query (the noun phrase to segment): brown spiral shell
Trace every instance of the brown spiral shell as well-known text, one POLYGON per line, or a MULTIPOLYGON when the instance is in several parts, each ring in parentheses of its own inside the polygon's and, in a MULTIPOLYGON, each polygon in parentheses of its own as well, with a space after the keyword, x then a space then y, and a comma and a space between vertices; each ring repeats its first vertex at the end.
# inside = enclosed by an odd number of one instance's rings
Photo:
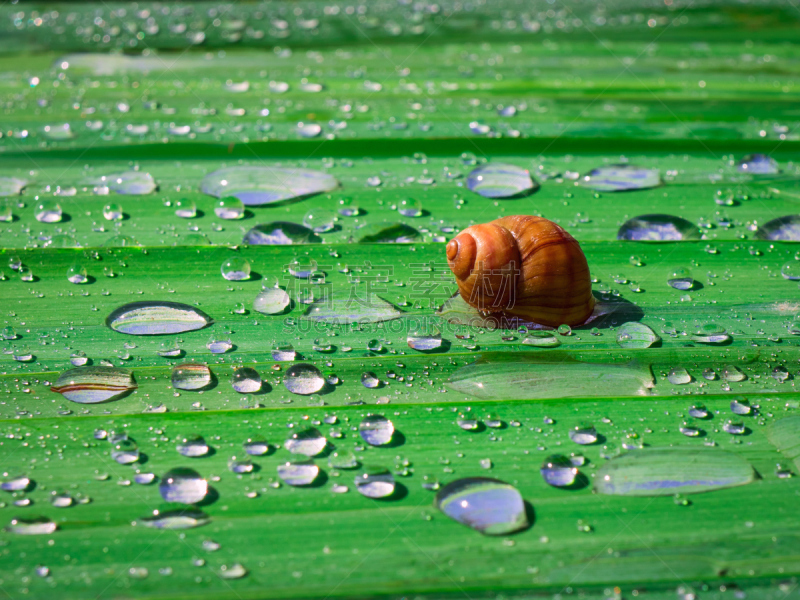
POLYGON ((547 326, 583 324, 592 313, 595 303, 592 293, 588 263, 577 241, 559 225, 541 217, 518 215, 500 218, 488 223, 469 227, 448 243, 446 248, 448 265, 456 277, 460 294, 467 303, 484 312, 491 313, 502 313, 547 326))

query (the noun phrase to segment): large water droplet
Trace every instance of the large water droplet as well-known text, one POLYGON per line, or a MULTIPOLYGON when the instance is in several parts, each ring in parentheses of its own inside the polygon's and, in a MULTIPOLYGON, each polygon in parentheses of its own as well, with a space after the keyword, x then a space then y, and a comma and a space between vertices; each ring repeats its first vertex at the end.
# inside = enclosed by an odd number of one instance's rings
POLYGON ((515 165, 499 163, 492 163, 477 167, 469 175, 467 179, 467 185, 470 190, 488 198, 507 198, 529 193, 537 189, 538 185, 531 177, 527 170, 515 165))
POLYGON ((669 382, 675 385, 684 385, 689 383, 692 381, 692 377, 685 368, 681 367, 675 367, 670 370, 667 376, 669 382))
POLYGON ((496 479, 471 477, 454 481, 441 488, 436 495, 436 505, 445 515, 486 535, 506 535, 529 527, 525 504, 518 490, 509 484, 496 479))
POLYGON ((149 173, 141 171, 127 171, 125 172, 111 174, 89 180, 85 183, 95 186, 94 192, 97 194, 108 194, 110 190, 122 195, 139 195, 150 194, 156 189, 157 185, 153 178, 149 173))
POLYGON ((277 468, 278 476, 287 484, 293 486, 304 486, 313 484, 320 472, 319 467, 314 464, 313 461, 289 461, 278 466, 277 468))
POLYGON ((365 225, 356 231, 356 235, 359 243, 412 243, 419 240, 421 237, 418 231, 412 227, 402 223, 384 223, 378 222, 365 225))
POLYGON ((158 302, 146 301, 127 304, 114 310, 106 319, 106 325, 116 331, 133 335, 155 335, 179 333, 201 329, 211 323, 211 318, 200 310, 189 305, 170 302, 158 302))
POLYGON ((327 440, 316 428, 309 428, 294 433, 285 441, 284 448, 288 451, 294 454, 302 454, 309 457, 315 456, 319 454, 326 448, 327 440))
POLYGON ((242 257, 233 257, 225 260, 221 266, 221 274, 226 280, 233 281, 241 281, 250 279, 251 270, 251 266, 248 260, 242 257))
POLYGON ((367 415, 361 422, 359 426, 359 432, 364 441, 373 446, 379 446, 387 444, 391 441, 395 430, 392 422, 382 415, 367 415))
POLYGON ((248 573, 247 569, 239 563, 234 563, 230 565, 221 565, 219 569, 219 577, 226 580, 239 579, 245 577, 248 573))
POLYGON ((333 176, 323 172, 308 169, 261 166, 237 166, 220 169, 211 173, 204 178, 200 188, 204 193, 217 197, 232 196, 241 200, 245 205, 256 206, 304 197, 333 190, 338 187, 338 182, 333 176))
POLYGON ((358 492, 367 497, 376 499, 389 497, 395 492, 395 481, 393 475, 386 469, 378 467, 366 469, 355 477, 354 482, 358 492))
POLYGON ((18 195, 24 189, 28 182, 25 180, 14 177, 0 177, 0 196, 7 196, 18 195))
POLYGON ((256 297, 253 303, 253 309, 259 313, 271 315, 278 314, 284 311, 291 301, 287 292, 280 288, 269 288, 260 292, 256 297))
POLYGON ((800 415, 792 415, 772 422, 767 431, 768 439, 785 457, 794 461, 796 467, 800 470, 800 415))
POLYGON ((590 445, 596 443, 598 439, 598 434, 593 424, 589 423, 580 423, 569 430, 569 437, 574 442, 581 445, 590 445))
POLYGON ((447 381, 446 386, 459 392, 486 399, 530 399, 599 396, 621 396, 646 395, 654 385, 653 375, 648 364, 640 364, 633 361, 626 364, 616 364, 580 362, 566 355, 537 355, 523 360, 495 354, 485 353, 476 362, 459 368, 447 381))
POLYGON ((239 367, 234 372, 232 378, 232 386, 234 390, 240 393, 254 393, 259 391, 262 386, 262 381, 257 371, 251 367, 239 367))
POLYGON ((631 451, 610 460, 600 468, 595 479, 595 488, 598 493, 613 495, 642 496, 657 496, 698 493, 747 484, 754 480, 755 475, 752 467, 743 457, 725 451, 709 448, 676 447, 672 448, 648 448, 631 451))
POLYGON ((575 482, 578 472, 570 458, 563 455, 550 455, 544 462, 540 470, 543 478, 550 485, 556 487, 569 487, 575 482))
POLYGON ((53 223, 60 222, 63 217, 63 211, 61 206, 59 203, 52 200, 43 200, 38 202, 35 208, 35 217, 37 221, 45 223, 53 223))
POLYGON ((283 382, 287 390, 295 394, 305 395, 309 395, 317 393, 325 387, 325 380, 320 371, 314 365, 302 363, 298 363, 291 366, 286 372, 283 382))
POLYGON ((626 322, 617 331, 617 342, 620 347, 625 348, 648 348, 661 341, 661 339, 650 327, 638 322, 626 322))
POLYGON ((192 458, 197 458, 207 456, 211 449, 202 436, 198 435, 191 435, 179 439, 176 448, 181 455, 192 458))
POLYGON ((442 339, 440 330, 434 325, 427 322, 427 319, 413 320, 408 322, 407 344, 411 348, 416 350, 425 352, 435 350, 442 346, 442 339))
POLYGON ((19 476, 21 477, 16 477, 0 482, 0 488, 4 491, 10 492, 27 491, 34 486, 31 479, 25 476, 19 476))
POLYGON ((171 375, 172 386, 177 389, 188 390, 196 390, 203 389, 212 383, 212 375, 210 370, 206 365, 193 363, 183 363, 173 367, 171 375))
POLYGON ((580 184, 596 191, 614 192, 653 188, 661 185, 660 173, 658 169, 647 168, 624 164, 604 166, 594 169, 584 176, 580 184))
POLYGON ((746 156, 737 162, 737 170, 740 172, 754 174, 758 175, 773 174, 779 173, 779 167, 777 162, 771 157, 767 155, 758 153, 746 155, 746 156))
POLYGON ((771 220, 758 228, 755 235, 756 239, 764 240, 787 241, 800 241, 800 215, 789 215, 771 220))
POLYGON ((663 214, 649 214, 632 218, 623 224, 618 231, 617 239, 621 240, 642 241, 666 241, 697 240, 701 239, 700 232, 694 224, 682 218, 663 214))
POLYGON ((85 404, 91 404, 104 402, 118 398, 132 390, 138 388, 130 370, 113 367, 101 366, 83 366, 68 370, 62 373, 51 390, 61 394, 67 399, 74 402, 85 404))
POLYGON ((174 510, 162 512, 156 510, 152 516, 144 517, 136 521, 136 523, 148 527, 167 530, 182 530, 189 529, 205 525, 210 523, 210 517, 205 513, 197 509, 184 509, 182 510, 174 510))
POLYGON ((8 532, 20 535, 46 535, 54 533, 57 529, 57 524, 47 517, 38 517, 16 518, 12 519, 5 529, 8 532))
POLYGON ((393 320, 402 316, 403 312, 387 301, 372 293, 368 293, 363 297, 354 297, 347 294, 341 295, 334 293, 326 295, 312 303, 304 314, 304 318, 326 323, 342 325, 356 323, 362 324, 383 322, 393 320))
POLYGON ((163 499, 168 502, 173 502, 185 504, 194 504, 202 501, 206 496, 208 492, 208 483, 198 472, 190 468, 182 467, 178 467, 170 470, 164 474, 159 485, 159 491, 163 499))
POLYGON ((245 244, 256 245, 278 245, 311 244, 321 243, 322 239, 312 230, 302 225, 290 222, 284 222, 279 221, 256 225, 245 234, 243 241, 245 244))

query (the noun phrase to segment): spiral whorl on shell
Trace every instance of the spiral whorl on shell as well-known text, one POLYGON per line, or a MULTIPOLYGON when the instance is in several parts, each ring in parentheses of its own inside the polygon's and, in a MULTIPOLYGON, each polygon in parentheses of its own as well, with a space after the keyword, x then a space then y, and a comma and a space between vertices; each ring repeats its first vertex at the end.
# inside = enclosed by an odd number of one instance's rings
POLYGON ((460 294, 467 303, 486 313, 502 313, 547 326, 583 324, 592 313, 595 301, 592 295, 589 268, 584 254, 576 240, 559 225, 540 217, 519 215, 500 218, 489 223, 471 226, 448 243, 446 249, 449 267, 456 276, 460 294))

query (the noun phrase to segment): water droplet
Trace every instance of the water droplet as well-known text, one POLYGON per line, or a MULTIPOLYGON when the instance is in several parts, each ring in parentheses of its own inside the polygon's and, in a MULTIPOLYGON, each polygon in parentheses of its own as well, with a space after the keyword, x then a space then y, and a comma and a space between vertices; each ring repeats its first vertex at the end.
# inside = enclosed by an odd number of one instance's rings
POLYGON ((143 195, 152 193, 156 189, 157 185, 153 178, 149 173, 142 171, 132 171, 123 172, 106 175, 98 178, 87 180, 86 184, 94 186, 94 193, 102 195, 107 194, 111 191, 124 195, 143 195))
POLYGON ((733 365, 728 365, 723 367, 720 373, 721 378, 725 381, 732 382, 739 382, 744 380, 748 377, 737 367, 733 365))
POLYGON ((335 294, 326 295, 314 302, 305 313, 304 317, 314 321, 339 325, 343 325, 356 323, 363 324, 384 322, 400 318, 403 314, 400 310, 390 303, 373 293, 365 294, 365 298, 352 299, 346 294, 340 296, 335 294))
POLYGON ((254 466, 251 460, 247 459, 237 459, 234 456, 228 463, 228 467, 231 472, 238 474, 243 474, 250 473, 254 470, 254 466))
POLYGON ((474 431, 478 430, 480 426, 480 422, 477 418, 470 414, 460 413, 456 420, 456 424, 462 429, 466 431, 474 431))
POLYGON ((556 454, 548 457, 544 462, 540 470, 545 482, 554 487, 570 487, 575 481, 579 470, 574 466, 570 458, 563 455, 556 454))
POLYGON ((624 364, 607 364, 596 362, 586 363, 560 356, 556 358, 538 353, 534 356, 501 361, 485 356, 472 363, 459 368, 445 384, 448 388, 480 398, 489 399, 529 399, 575 397, 584 397, 589 389, 594 396, 646 395, 655 383, 649 364, 641 364, 634 361, 624 364))
POLYGON ((300 168, 261 166, 237 166, 220 169, 211 173, 203 179, 201 186, 203 192, 215 197, 232 196, 238 198, 247 206, 255 206, 273 203, 295 198, 299 198, 333 190, 338 187, 338 181, 332 176, 323 172, 300 168))
POLYGON ((580 423, 569 430, 569 438, 574 442, 581 445, 590 445, 596 443, 598 439, 598 435, 594 426, 590 423, 580 423))
POLYGON ((669 270, 667 282, 670 287, 680 290, 689 290, 693 288, 695 284, 690 271, 685 268, 678 268, 670 271, 669 270))
POLYGON ((224 261, 221 266, 221 274, 226 280, 237 281, 247 280, 250 278, 251 268, 249 261, 242 257, 232 257, 224 261))
POLYGON ((196 458, 203 457, 209 454, 210 448, 202 436, 198 435, 192 435, 180 438, 176 446, 176 450, 182 455, 187 457, 196 458))
POLYGON ((391 441, 395 430, 392 421, 381 415, 367 415, 361 422, 359 426, 359 432, 364 441, 373 446, 379 446, 387 444, 391 441))
POLYGON ((530 193, 536 190, 539 186, 531 177, 527 170, 515 165, 496 163, 492 163, 477 167, 468 175, 467 185, 470 190, 488 198, 507 198, 530 193))
POLYGON ((183 363, 173 367, 171 375, 172 386, 177 389, 188 390, 197 390, 202 389, 210 385, 212 381, 212 375, 210 370, 206 365, 193 363, 183 363))
POLYGON ((551 348, 560 346, 561 344, 560 340, 553 335, 553 332, 544 330, 532 330, 527 333, 525 337, 521 341, 522 344, 543 348, 551 348))
POLYGON ((103 366, 82 366, 62 372, 54 386, 49 389, 54 392, 59 393, 70 401, 83 404, 92 404, 104 402, 116 399, 137 388, 132 372, 126 369, 103 366))
POLYGON ((698 419, 704 419, 708 418, 709 414, 707 407, 703 403, 698 403, 690 407, 688 412, 691 417, 698 419))
POLYGON ((44 200, 39 202, 38 202, 35 208, 35 218, 39 221, 45 223, 53 223, 60 222, 63 217, 63 213, 62 208, 59 203, 53 200, 44 200))
POLYGON ((289 222, 279 222, 274 222, 256 225, 246 233, 243 240, 245 244, 256 245, 282 245, 305 244, 321 243, 322 239, 310 229, 302 225, 289 222))
POLYGON ((68 268, 67 273, 67 277, 68 281, 74 284, 83 284, 88 282, 88 274, 86 268, 79 264, 75 263, 68 268))
POLYGON ((682 218, 663 214, 649 214, 632 218, 623 224, 618 231, 617 239, 621 240, 642 241, 666 241, 697 240, 701 239, 700 232, 694 224, 682 218))
POLYGON ((103 216, 106 220, 113 221, 119 221, 123 219, 124 215, 122 207, 118 204, 114 203, 108 203, 103 208, 103 216))
POLYGON ((692 377, 685 368, 681 367, 675 367, 670 370, 667 376, 669 382, 675 385, 684 385, 689 383, 692 381, 692 377))
POLYGON ((19 195, 24 188, 29 183, 25 180, 14 177, 0 177, 0 197, 19 195))
POLYGON ((27 491, 32 488, 34 484, 31 479, 25 476, 19 476, 0 482, 0 489, 9 492, 22 492, 27 491))
POLYGON ((787 263, 781 268, 781 274, 785 279, 795 281, 800 280, 800 261, 795 261, 787 263))
POLYGON ((339 200, 339 206, 338 211, 340 215, 348 217, 358 216, 360 209, 358 202, 354 198, 350 197, 344 197, 339 200))
POLYGON ((142 485, 149 485, 153 483, 156 478, 155 474, 148 472, 137 472, 134 476, 134 480, 137 484, 142 485))
POLYGON ((677 493, 692 494, 747 484, 754 480, 754 472, 749 463, 738 455, 710 448, 677 448, 646 448, 632 451, 614 458, 602 465, 595 478, 595 489, 600 494, 635 496, 671 496, 677 493))
POLYGON ((234 564, 220 566, 219 571, 219 576, 223 579, 229 580, 244 578, 248 573, 247 569, 239 563, 232 563, 234 564))
POLYGON ((54 533, 57 529, 57 524, 47 517, 40 517, 16 518, 11 520, 9 524, 5 529, 8 532, 20 535, 48 535, 54 533))
POLYGON ((240 393, 254 393, 259 391, 262 386, 262 381, 257 371, 251 367, 240 367, 234 370, 232 378, 232 386, 234 390, 240 393))
POLYGON ((626 322, 617 331, 617 335, 616 339, 619 346, 623 348, 648 348, 661 341, 661 339, 650 327, 638 322, 626 322))
POLYGON ((206 345, 207 349, 213 354, 222 354, 228 352, 233 348, 233 342, 228 338, 214 335, 210 337, 206 345))
POLYGON ((407 343, 410 348, 423 352, 437 349, 441 347, 442 343, 441 331, 434 325, 429 324, 426 320, 411 320, 408 324, 407 343))
POLYGON ((395 223, 375 222, 359 228, 356 233, 357 233, 359 243, 412 243, 419 240, 421 237, 419 232, 411 226, 401 223, 395 223))
POLYGON ((728 419, 723 425, 722 429, 727 433, 734 435, 742 435, 747 432, 747 428, 744 423, 738 420, 732 419, 728 419))
POLYGON ((361 376, 361 383, 366 387, 371 389, 379 387, 381 384, 380 380, 377 377, 373 372, 364 372, 361 376))
POLYGON ((334 212, 323 208, 315 208, 308 211, 303 218, 303 224, 314 232, 317 233, 322 233, 330 231, 334 229, 336 220, 336 216, 334 212))
POLYGON ((284 443, 284 448, 288 451, 294 454, 302 454, 309 457, 315 456, 321 453, 327 447, 327 439, 316 429, 312 428, 308 428, 292 434, 284 443))
POLYGON ((273 361, 290 362, 296 360, 297 354, 292 344, 283 343, 281 344, 276 344, 272 349, 271 354, 273 361))
POLYGON ((753 409, 749 401, 745 398, 741 397, 737 397, 732 400, 730 404, 730 408, 732 412, 738 415, 750 415, 753 409))
POLYGON ((124 439, 115 443, 111 451, 111 456, 117 463, 125 465, 137 462, 140 458, 140 452, 136 443, 129 439, 124 439))
POLYGON ((308 460, 306 461, 289 461, 277 467, 278 476, 287 484, 293 486, 304 486, 313 484, 320 472, 319 467, 314 464, 313 461, 308 460))
POLYGON ((214 210, 217 217, 227 220, 236 220, 244 218, 245 210, 244 203, 236 197, 231 196, 227 196, 220 199, 215 203, 214 210))
POLYGON ((211 318, 197 308, 184 304, 169 302, 154 302, 146 301, 127 304, 114 310, 106 319, 106 325, 116 331, 133 335, 158 335, 179 333, 201 329, 211 323, 211 318))
POLYGON ((269 315, 278 314, 284 311, 291 301, 289 295, 282 288, 270 288, 260 292, 256 297, 253 303, 253 309, 258 312, 269 315))
POLYGON ((378 467, 374 467, 366 469, 355 477, 354 483, 358 492, 367 497, 375 499, 380 498, 385 498, 391 496, 395 490, 395 481, 393 475, 386 469, 378 467))
POLYGON ((267 441, 256 439, 248 439, 243 445, 243 449, 248 455, 259 456, 266 455, 269 451, 269 445, 267 441))
POLYGON ((397 204, 397 210, 402 216, 415 218, 423 215, 422 201, 414 198, 404 198, 397 204))
POLYGON ((174 502, 184 504, 195 504, 201 502, 206 496, 208 492, 208 482, 196 471, 190 468, 182 467, 178 467, 170 470, 162 476, 159 487, 159 491, 163 499, 167 502, 174 502))
POLYGON ((702 432, 702 428, 694 418, 688 418, 684 420, 679 428, 680 433, 688 437, 698 437, 702 432))
POLYGON ((314 365, 302 363, 298 363, 291 366, 286 372, 283 382, 287 390, 295 394, 305 395, 309 395, 317 393, 321 391, 325 385, 325 380, 320 371, 314 365))
POLYGON ((496 479, 474 477, 454 481, 441 488, 436 495, 436 505, 447 516, 481 533, 488 535, 506 535, 529 527, 525 504, 518 490, 512 486, 496 479))
POLYGON ((175 202, 175 215, 181 218, 192 219, 197 216, 197 208, 196 203, 194 200, 183 198, 175 202))
POLYGON ((779 173, 778 163, 771 157, 767 155, 758 153, 746 155, 746 156, 736 163, 737 171, 741 172, 759 175, 774 174, 779 173))
MULTIPOLYGON (((140 524, 146 527, 167 530, 182 530, 189 529, 205 525, 210 523, 210 517, 202 511, 190 508, 160 512, 155 510, 153 515, 137 520, 135 524, 140 524)), ((182 502, 188 504, 194 502, 182 502)), ((177 502, 181 502, 180 500, 173 500, 177 502)))
POLYGON ((615 192, 654 188, 662 184, 659 169, 646 168, 625 164, 617 164, 600 167, 592 170, 581 180, 581 185, 600 192, 615 192))
POLYGON ((328 459, 328 464, 331 469, 341 469, 345 470, 354 469, 359 466, 359 462, 352 452, 332 452, 328 459))
POLYGON ((800 241, 800 215, 789 215, 771 220, 759 227, 755 234, 755 238, 761 240, 790 241, 800 241))

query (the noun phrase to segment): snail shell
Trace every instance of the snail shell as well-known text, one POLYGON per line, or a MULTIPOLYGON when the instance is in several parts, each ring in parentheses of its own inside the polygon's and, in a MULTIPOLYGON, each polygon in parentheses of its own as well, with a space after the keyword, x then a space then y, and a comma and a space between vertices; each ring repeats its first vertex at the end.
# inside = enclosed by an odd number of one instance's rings
POLYGON ((547 326, 576 325, 584 323, 592 313, 595 303, 592 293, 589 270, 586 258, 577 241, 559 225, 540 217, 519 215, 500 218, 489 223, 471 226, 449 242, 446 247, 448 265, 456 277, 460 295, 471 306, 488 313, 502 313, 547 326))

